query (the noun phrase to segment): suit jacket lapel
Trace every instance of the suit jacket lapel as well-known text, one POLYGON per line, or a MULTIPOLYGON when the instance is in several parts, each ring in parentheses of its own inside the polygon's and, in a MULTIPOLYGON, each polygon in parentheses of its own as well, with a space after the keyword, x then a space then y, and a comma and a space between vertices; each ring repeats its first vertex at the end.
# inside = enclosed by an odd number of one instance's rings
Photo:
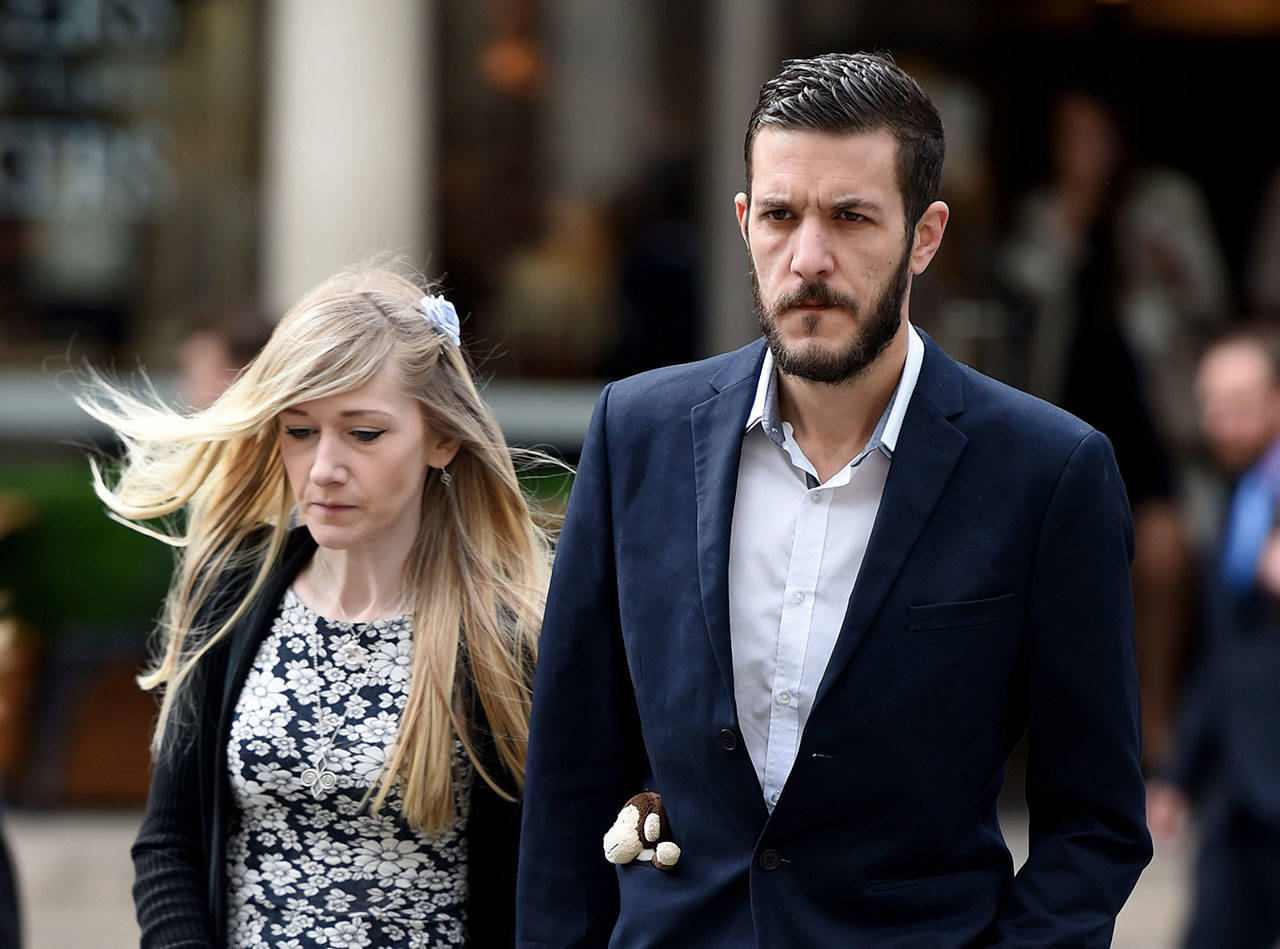
POLYGON ((714 655, 731 702, 734 696, 728 598, 728 565, 730 536, 744 426, 754 398, 765 349, 762 339, 732 354, 726 364, 709 381, 716 395, 692 408, 691 420, 697 507, 697 554, 704 616, 714 655))
POLYGON ((926 336, 926 350, 921 372, 904 421, 867 548, 839 636, 816 695, 815 705, 819 704, 833 682, 851 658, 902 567, 942 493, 968 439, 947 420, 964 409, 959 367, 926 336))

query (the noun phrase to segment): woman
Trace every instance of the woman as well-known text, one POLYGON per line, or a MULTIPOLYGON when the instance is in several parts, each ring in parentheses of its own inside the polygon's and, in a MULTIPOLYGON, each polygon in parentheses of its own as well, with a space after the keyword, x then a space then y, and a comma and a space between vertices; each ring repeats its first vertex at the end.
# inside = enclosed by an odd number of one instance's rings
POLYGON ((470 378, 452 306, 391 272, 359 271, 338 275, 309 294, 283 318, 259 356, 211 407, 185 416, 98 382, 80 404, 119 433, 127 452, 114 481, 94 465, 96 491, 116 516, 175 545, 181 553, 160 626, 163 648, 141 685, 163 690, 149 803, 133 852, 137 876, 134 893, 144 946, 483 946, 511 944, 519 793, 528 731, 529 687, 548 574, 549 546, 532 519, 501 433, 470 378))

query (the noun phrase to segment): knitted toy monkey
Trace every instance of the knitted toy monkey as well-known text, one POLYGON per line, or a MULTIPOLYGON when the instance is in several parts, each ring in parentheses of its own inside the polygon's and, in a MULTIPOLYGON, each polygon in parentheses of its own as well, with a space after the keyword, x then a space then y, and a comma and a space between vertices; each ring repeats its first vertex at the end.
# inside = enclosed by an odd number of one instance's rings
POLYGON ((624 864, 635 860, 648 861, 663 872, 672 869, 680 857, 680 848, 670 839, 671 831, 660 794, 652 792, 641 792, 627 801, 603 840, 605 859, 614 864, 624 864))

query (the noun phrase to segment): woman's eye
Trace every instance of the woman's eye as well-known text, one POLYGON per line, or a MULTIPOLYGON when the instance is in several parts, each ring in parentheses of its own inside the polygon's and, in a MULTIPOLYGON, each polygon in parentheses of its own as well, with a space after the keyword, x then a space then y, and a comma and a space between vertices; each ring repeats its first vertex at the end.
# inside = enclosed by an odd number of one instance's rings
POLYGON ((298 426, 285 426, 285 433, 294 439, 301 440, 311 435, 312 429, 298 426))
POLYGON ((371 443, 378 439, 386 430, 355 430, 354 434, 362 443, 371 443))

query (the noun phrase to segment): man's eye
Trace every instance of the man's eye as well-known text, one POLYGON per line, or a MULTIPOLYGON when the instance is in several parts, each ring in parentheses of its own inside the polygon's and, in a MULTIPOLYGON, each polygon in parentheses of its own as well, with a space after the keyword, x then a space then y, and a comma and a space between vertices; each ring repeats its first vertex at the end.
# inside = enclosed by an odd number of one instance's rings
POLYGON ((772 209, 764 211, 761 217, 771 221, 781 221, 786 219, 790 216, 790 212, 785 209, 772 209))
POLYGON ((294 426, 285 426, 285 433, 296 440, 301 440, 306 438, 312 433, 312 429, 306 427, 294 426))
POLYGON ((386 430, 354 430, 355 437, 364 443, 371 443, 377 440, 386 430))
POLYGON ((842 211, 838 213, 838 218, 843 221, 850 222, 859 222, 867 220, 865 216, 857 212, 851 211, 842 211))

